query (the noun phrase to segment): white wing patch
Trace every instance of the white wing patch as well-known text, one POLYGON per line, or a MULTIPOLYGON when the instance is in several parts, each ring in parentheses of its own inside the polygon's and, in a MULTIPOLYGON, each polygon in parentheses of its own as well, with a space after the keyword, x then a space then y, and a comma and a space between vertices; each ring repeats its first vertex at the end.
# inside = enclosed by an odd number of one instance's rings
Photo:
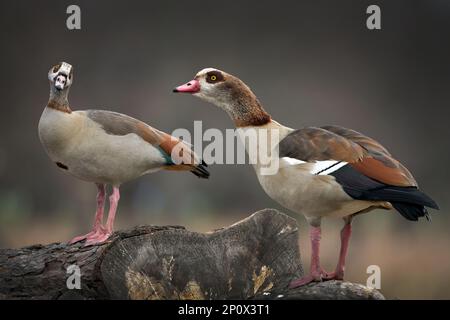
POLYGON ((326 175, 327 175, 338 170, 339 169, 348 164, 347 162, 330 160, 332 161, 321 161, 316 163, 328 162, 331 164, 326 168, 320 170, 316 173, 313 174, 326 175))
POLYGON ((347 162, 332 160, 328 160, 312 162, 306 162, 298 159, 287 157, 283 157, 282 159, 287 165, 292 166, 304 164, 308 163, 308 164, 312 165, 311 168, 310 173, 314 175, 327 175, 339 169, 348 164, 347 162))
POLYGON ((282 157, 284 158, 280 158, 288 165, 297 165, 306 163, 307 162, 298 159, 287 157, 282 157))

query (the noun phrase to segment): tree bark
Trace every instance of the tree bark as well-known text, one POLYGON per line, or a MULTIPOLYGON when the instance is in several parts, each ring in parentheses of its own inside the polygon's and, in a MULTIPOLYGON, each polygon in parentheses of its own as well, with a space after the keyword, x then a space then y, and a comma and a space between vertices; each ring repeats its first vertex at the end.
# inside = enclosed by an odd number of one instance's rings
POLYGON ((361 285, 338 281, 318 283, 295 289, 288 289, 289 282, 303 274, 298 243, 298 230, 296 221, 284 214, 272 209, 264 209, 231 226, 204 234, 189 231, 180 226, 144 226, 125 231, 116 232, 106 244, 85 247, 82 243, 71 245, 60 243, 32 246, 19 249, 0 249, 0 298, 5 299, 385 299, 379 292, 361 285), (81 271, 81 289, 69 289, 67 283, 73 274, 66 272, 69 265, 77 265, 81 271))

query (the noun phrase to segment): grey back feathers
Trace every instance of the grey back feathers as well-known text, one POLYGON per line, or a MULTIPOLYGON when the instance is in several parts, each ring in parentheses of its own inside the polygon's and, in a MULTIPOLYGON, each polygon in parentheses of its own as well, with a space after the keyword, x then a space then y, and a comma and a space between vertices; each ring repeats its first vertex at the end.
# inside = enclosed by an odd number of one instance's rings
POLYGON ((86 114, 88 118, 101 125, 104 131, 109 134, 116 135, 125 135, 133 133, 139 136, 151 144, 159 144, 162 139, 160 132, 141 121, 123 114, 115 112, 103 110, 85 110, 86 114))

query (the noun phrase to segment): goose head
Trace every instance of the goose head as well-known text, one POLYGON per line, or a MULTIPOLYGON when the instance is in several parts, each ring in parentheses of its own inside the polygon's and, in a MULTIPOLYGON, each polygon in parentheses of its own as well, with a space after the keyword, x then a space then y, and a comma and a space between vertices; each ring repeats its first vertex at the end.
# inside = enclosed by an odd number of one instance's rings
POLYGON ((264 124, 270 121, 270 116, 266 113, 255 95, 247 85, 240 79, 230 74, 215 68, 205 68, 195 75, 194 79, 173 89, 173 92, 184 93, 188 93, 200 98, 217 106, 226 111, 234 121, 237 126, 256 125, 264 124))
POLYGON ((51 87, 57 91, 62 91, 70 87, 73 81, 73 66, 65 62, 61 62, 54 66, 49 70, 48 74, 48 78, 50 82, 51 87))

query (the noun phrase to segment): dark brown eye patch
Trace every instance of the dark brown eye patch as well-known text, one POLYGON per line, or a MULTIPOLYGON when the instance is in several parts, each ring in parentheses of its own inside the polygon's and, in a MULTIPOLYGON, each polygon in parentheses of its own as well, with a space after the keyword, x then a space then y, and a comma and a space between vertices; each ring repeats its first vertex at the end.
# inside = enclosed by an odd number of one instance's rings
POLYGON ((61 66, 60 62, 58 65, 54 66, 53 71, 54 73, 58 71, 61 66))
POLYGON ((224 77, 222 73, 218 71, 211 71, 207 73, 206 80, 209 83, 216 83, 222 81, 224 81, 224 77))

